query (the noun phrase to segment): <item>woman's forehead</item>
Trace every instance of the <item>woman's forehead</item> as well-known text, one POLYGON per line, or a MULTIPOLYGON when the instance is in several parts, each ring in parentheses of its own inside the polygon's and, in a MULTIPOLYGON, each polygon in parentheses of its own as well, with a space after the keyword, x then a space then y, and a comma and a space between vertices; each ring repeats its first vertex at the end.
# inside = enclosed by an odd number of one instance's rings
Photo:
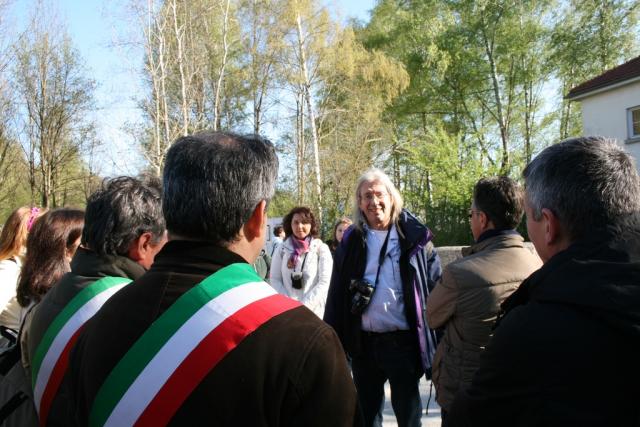
POLYGON ((295 213, 292 218, 292 221, 296 221, 295 220, 302 222, 309 223, 311 220, 310 216, 303 213, 295 213))

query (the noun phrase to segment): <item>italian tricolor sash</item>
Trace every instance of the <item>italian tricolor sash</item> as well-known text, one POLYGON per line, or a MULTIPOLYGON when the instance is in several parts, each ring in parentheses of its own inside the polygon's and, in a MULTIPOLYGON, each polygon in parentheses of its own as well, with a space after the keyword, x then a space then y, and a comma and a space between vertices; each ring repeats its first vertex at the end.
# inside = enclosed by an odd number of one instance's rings
POLYGON ((69 353, 75 342, 85 322, 91 318, 111 296, 131 281, 127 278, 113 277, 104 277, 86 287, 77 294, 54 319, 46 331, 36 350, 32 363, 32 383, 35 403, 41 425, 46 425, 47 419, 51 404, 57 392, 68 365, 69 353))
POLYGON ((89 422, 90 426, 158 426, 167 424, 182 404, 207 374, 230 352, 255 330, 273 317, 299 306, 299 303, 276 293, 268 284, 262 281, 250 265, 242 263, 227 266, 213 274, 181 296, 153 322, 116 365, 100 388, 93 402, 89 422))

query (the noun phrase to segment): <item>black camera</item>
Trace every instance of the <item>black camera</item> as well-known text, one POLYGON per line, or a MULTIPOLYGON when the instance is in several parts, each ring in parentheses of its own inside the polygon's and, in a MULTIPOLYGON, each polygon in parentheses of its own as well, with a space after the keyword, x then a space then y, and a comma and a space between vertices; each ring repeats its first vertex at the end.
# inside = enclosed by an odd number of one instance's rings
POLYGON ((352 295, 351 304, 351 313, 358 315, 363 313, 369 304, 375 288, 374 285, 363 279, 352 279, 349 285, 349 290, 352 295))
POLYGON ((303 273, 301 272, 294 272, 292 273, 291 274, 291 283, 293 288, 296 289, 302 289, 303 287, 303 273))

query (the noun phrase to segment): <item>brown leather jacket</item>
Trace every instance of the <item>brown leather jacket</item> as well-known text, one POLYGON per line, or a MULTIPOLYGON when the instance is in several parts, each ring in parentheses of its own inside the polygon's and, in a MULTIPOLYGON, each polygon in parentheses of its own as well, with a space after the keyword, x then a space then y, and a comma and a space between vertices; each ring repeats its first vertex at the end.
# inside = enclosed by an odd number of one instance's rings
POLYGON ((515 233, 507 233, 485 239, 463 250, 463 257, 446 266, 441 280, 430 295, 427 305, 427 317, 429 325, 433 328, 444 328, 444 335, 437 349, 434 361, 433 380, 436 387, 438 402, 445 410, 449 410, 458 389, 470 384, 473 376, 479 365, 480 355, 489 341, 500 305, 509 295, 517 289, 521 282, 542 265, 540 259, 523 245, 523 238, 515 233))

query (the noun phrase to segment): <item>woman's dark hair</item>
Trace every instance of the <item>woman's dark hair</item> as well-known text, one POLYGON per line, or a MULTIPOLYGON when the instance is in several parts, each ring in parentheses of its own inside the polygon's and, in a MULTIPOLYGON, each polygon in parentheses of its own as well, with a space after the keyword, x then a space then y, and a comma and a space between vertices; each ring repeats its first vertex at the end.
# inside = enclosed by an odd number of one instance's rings
POLYGON ((294 214, 298 214, 303 218, 303 223, 307 223, 311 224, 311 229, 309 235, 315 238, 318 236, 318 226, 316 222, 315 218, 312 212, 309 208, 305 207, 294 207, 283 219, 283 225, 285 233, 285 237, 287 238, 293 234, 292 226, 291 225, 294 214))
POLYGON ((338 244, 336 237, 337 228, 342 224, 348 226, 352 224, 352 220, 351 219, 346 217, 341 217, 335 224, 333 228, 333 231, 332 240, 335 241, 337 246, 337 242, 338 244))
POLYGON ((45 293, 66 273, 70 271, 70 264, 67 257, 74 249, 75 242, 81 237, 84 221, 84 211, 73 209, 63 208, 50 211, 38 218, 32 228, 27 239, 27 251, 24 264, 22 268, 17 288, 17 300, 21 306, 26 307, 32 302, 38 302, 45 293))
POLYGON ((330 243, 330 248, 333 252, 334 251, 336 250, 340 243, 337 239, 336 236, 337 229, 341 224, 345 224, 345 229, 353 223, 351 219, 347 217, 341 217, 335 224, 333 228, 332 238, 329 243, 330 243))

